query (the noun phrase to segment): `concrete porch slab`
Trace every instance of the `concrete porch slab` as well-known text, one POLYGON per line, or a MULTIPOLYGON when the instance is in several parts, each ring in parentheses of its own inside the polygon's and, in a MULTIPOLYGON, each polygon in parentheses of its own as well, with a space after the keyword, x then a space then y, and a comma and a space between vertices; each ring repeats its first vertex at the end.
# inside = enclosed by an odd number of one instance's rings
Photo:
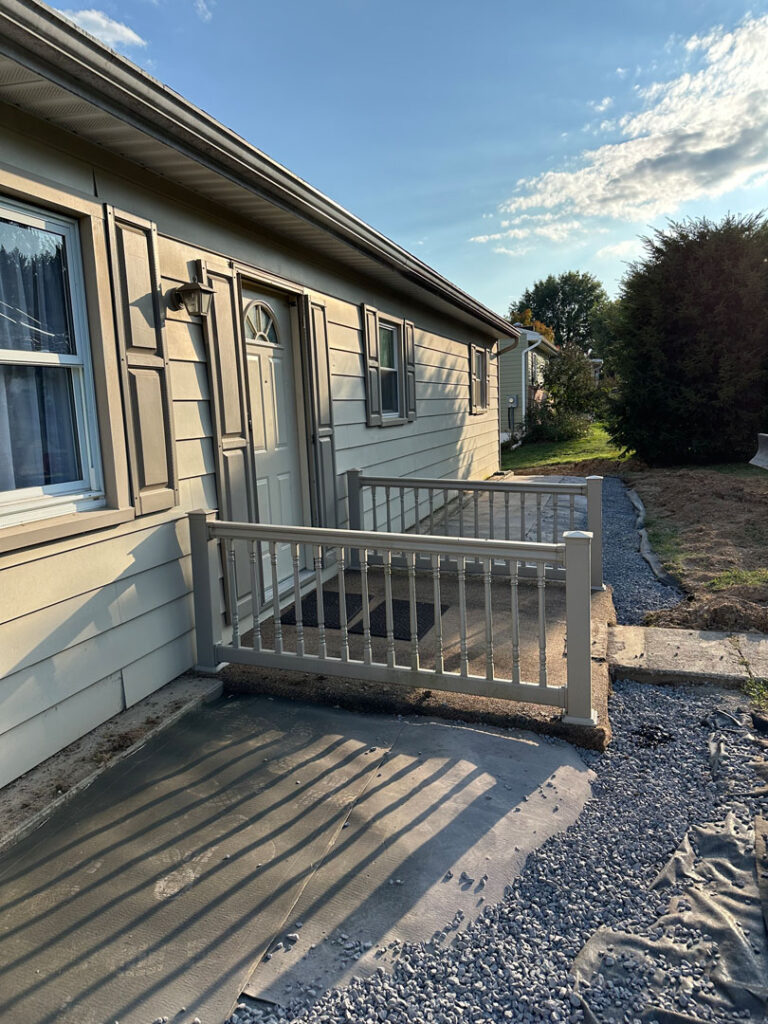
MULTIPOLYGON (((176 1024, 224 1020, 269 947, 293 927, 299 910, 307 918, 300 937, 341 929, 349 934, 364 918, 370 935, 430 938, 461 906, 468 915, 484 892, 474 891, 484 873, 486 899, 496 899, 531 849, 575 818, 589 792, 590 773, 572 747, 536 737, 420 720, 415 724, 392 716, 352 714, 336 709, 262 698, 230 698, 192 713, 109 770, 30 835, 0 855, 0 961, 3 965, 0 1018, 34 1024, 143 1024, 165 1015, 176 1024), (450 866, 458 868, 450 884, 441 880, 450 866), (461 869, 477 880, 468 886, 459 879, 461 869)), ((301 951, 272 959, 280 974, 269 981, 277 992, 301 951)), ((340 978, 338 959, 330 956, 314 972, 329 981, 340 978)))
POLYGON ((755 633, 735 633, 636 626, 615 626, 608 629, 608 659, 613 679, 626 678, 655 683, 684 684, 713 682, 719 685, 739 688, 752 679, 768 678, 768 636, 755 633))

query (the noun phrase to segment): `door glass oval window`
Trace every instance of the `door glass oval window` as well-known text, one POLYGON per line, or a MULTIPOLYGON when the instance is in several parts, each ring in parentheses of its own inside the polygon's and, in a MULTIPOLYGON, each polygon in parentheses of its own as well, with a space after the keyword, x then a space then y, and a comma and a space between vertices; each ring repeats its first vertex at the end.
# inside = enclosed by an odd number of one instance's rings
POLYGON ((279 339, 274 316, 266 303, 254 299, 245 307, 244 314, 245 334, 247 340, 278 345, 279 339))

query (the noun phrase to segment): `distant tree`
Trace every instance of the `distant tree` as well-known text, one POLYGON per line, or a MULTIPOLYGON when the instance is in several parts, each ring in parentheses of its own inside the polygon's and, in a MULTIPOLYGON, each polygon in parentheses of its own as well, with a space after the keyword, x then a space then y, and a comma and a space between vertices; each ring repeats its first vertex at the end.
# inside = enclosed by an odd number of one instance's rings
POLYGON ((548 396, 552 406, 556 412, 583 413, 593 412, 597 390, 592 366, 586 354, 574 345, 567 345, 548 360, 542 373, 542 385, 548 396))
POLYGON ((593 343, 593 327, 595 319, 609 298, 600 282, 591 273, 570 271, 556 276, 550 275, 545 279, 536 282, 532 288, 526 290, 518 301, 510 306, 510 318, 521 310, 530 309, 533 318, 550 326, 554 334, 554 341, 558 346, 575 345, 586 351, 593 343))
POLYGON ((514 324, 519 323, 525 328, 539 333, 549 341, 554 343, 554 331, 546 324, 533 318, 532 311, 529 307, 521 310, 513 310, 511 307, 507 318, 514 324))
POLYGON ((699 463, 742 460, 753 451, 758 430, 768 428, 768 222, 762 214, 749 216, 727 215, 719 224, 701 219, 672 224, 643 240, 645 256, 633 264, 622 282, 617 340, 610 354, 620 378, 610 418, 611 436, 652 464, 699 463))
POLYGON ((619 343, 621 332, 621 299, 607 301, 596 313, 592 321, 593 355, 604 359, 602 375, 609 378, 615 376, 615 361, 613 355, 615 348, 619 343))

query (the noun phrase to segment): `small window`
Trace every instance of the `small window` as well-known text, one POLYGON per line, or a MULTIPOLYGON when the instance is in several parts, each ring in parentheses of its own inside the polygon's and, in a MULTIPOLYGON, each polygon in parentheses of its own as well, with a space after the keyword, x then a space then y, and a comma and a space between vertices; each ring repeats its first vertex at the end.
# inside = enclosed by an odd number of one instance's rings
POLYGON ((379 329, 381 397, 382 412, 383 416, 400 416, 400 396, 401 390, 399 380, 399 350, 400 344, 398 328, 394 325, 380 324, 379 329))
POLYGON ((0 524, 6 526, 104 505, 100 476, 94 396, 77 224, 28 207, 4 202, 0 204, 0 524))
POLYGON ((246 339, 278 345, 279 341, 274 315, 267 304, 257 300, 253 300, 246 305, 244 313, 245 333, 246 339))
POLYGON ((470 345, 470 412, 476 414, 485 411, 489 406, 489 362, 487 349, 474 345, 470 345))

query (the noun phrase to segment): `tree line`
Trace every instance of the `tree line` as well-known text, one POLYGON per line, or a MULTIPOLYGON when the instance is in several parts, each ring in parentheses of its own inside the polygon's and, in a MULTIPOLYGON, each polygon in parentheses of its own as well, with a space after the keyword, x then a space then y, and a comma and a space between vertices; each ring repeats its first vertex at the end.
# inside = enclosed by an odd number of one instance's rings
POLYGON ((701 218, 671 223, 642 239, 642 256, 627 268, 616 300, 611 301, 599 280, 589 273, 572 271, 538 281, 510 306, 508 319, 532 327, 544 327, 561 351, 547 365, 543 385, 551 398, 546 406, 532 411, 530 435, 555 439, 583 431, 589 414, 604 418, 614 441, 654 465, 735 461, 746 459, 754 450, 757 432, 768 430, 768 219, 762 214, 744 216, 728 215, 717 223, 701 218), (592 386, 588 354, 604 359, 601 387, 592 386))

